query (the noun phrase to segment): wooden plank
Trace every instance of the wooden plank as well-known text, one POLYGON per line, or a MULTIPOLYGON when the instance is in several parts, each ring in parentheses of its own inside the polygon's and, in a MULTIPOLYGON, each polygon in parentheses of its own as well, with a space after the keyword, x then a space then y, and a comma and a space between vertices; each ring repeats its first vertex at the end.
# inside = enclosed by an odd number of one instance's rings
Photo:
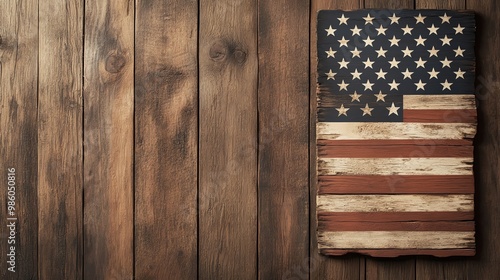
POLYGON ((474 249, 474 231, 380 231, 338 231, 336 232, 321 232, 318 237, 320 249, 327 248, 347 248, 361 249, 365 248, 386 249, 474 249))
POLYGON ((332 223, 325 221, 320 221, 318 224, 318 228, 322 231, 327 231, 331 232, 340 231, 352 231, 350 232, 359 231, 474 231, 474 221, 461 222, 449 221, 427 222, 418 221, 404 222, 365 222, 361 223, 357 221, 339 222, 332 223))
POLYGON ((474 197, 472 194, 434 195, 422 195, 418 194, 412 195, 400 194, 402 195, 322 195, 317 197, 318 211, 333 212, 429 212, 450 211, 469 212, 474 210, 474 197))
POLYGON ((420 157, 426 157, 430 158, 435 157, 473 157, 473 146, 441 146, 437 147, 433 145, 426 146, 406 145, 400 145, 396 147, 392 146, 365 145, 361 146, 318 146, 318 157, 353 158, 384 158, 403 157, 407 158, 420 157))
POLYGON ((477 123, 477 115, 476 110, 403 110, 403 122, 430 123, 477 123))
POLYGON ((447 175, 443 176, 437 175, 425 176, 413 175, 383 176, 372 175, 348 176, 319 176, 318 185, 319 187, 318 194, 353 194, 357 193, 374 194, 393 194, 414 193, 412 194, 424 193, 461 194, 474 193, 474 175, 447 175))
POLYGON ((2 264, 0 274, 0 279, 31 279, 37 275, 37 235, 38 227, 36 214, 38 201, 36 192, 37 176, 37 78, 38 52, 38 0, 29 0, 27 1, 0 1, 0 10, 2 14, 0 21, 0 153, 0 182, 2 183, 0 216, 5 223, 1 231, 2 235, 0 246, 2 264), (11 222, 15 224, 15 238, 10 240, 12 232, 8 226, 11 222), (15 261, 9 264, 10 259, 13 252, 15 261), (8 209, 9 202, 14 208, 8 209), (11 250, 12 245, 15 250, 11 250))
POLYGON ((392 139, 388 140, 383 139, 369 140, 371 141, 361 140, 339 140, 317 139, 317 146, 357 146, 370 144, 371 145, 380 146, 389 145, 394 146, 405 145, 426 146, 420 149, 427 149, 433 146, 456 146, 473 145, 473 138, 468 139, 416 139, 396 140, 392 139))
POLYGON ((451 211, 446 212, 438 211, 433 211, 431 212, 318 212, 318 218, 320 221, 339 222, 351 221, 362 222, 390 222, 419 220, 420 221, 466 221, 474 219, 474 211, 463 212, 451 211))
POLYGON ((257 1, 211 0, 201 0, 200 5, 200 35, 199 39, 200 75, 200 108, 199 167, 199 278, 204 279, 255 279, 257 275, 257 164, 257 77, 258 73, 257 48, 257 1))
POLYGON ((197 137, 197 86, 197 27, 198 7, 197 2, 177 0, 170 1, 150 0, 137 0, 136 5, 135 41, 135 207, 135 279, 197 279, 197 137))
POLYGON ((265 0, 258 2, 259 76, 259 85, 258 102, 259 114, 258 203, 258 257, 259 279, 279 279, 297 267, 301 268, 309 262, 309 232, 308 153, 309 76, 309 26, 310 2, 302 0, 265 0))
POLYGON ((408 95, 404 96, 403 103, 403 107, 408 110, 476 110, 476 104, 474 95, 470 94, 471 95, 408 95))
POLYGON ((473 158, 468 158, 322 158, 318 159, 318 175, 385 175, 389 176, 400 175, 473 175, 472 165, 473 158))
MULTIPOLYGON (((376 250, 358 249, 345 250, 327 249, 322 249, 320 252, 327 255, 338 256, 344 255, 348 253, 357 253, 369 255, 373 257, 386 257, 393 258, 403 256, 426 255, 430 255, 434 257, 439 257, 462 256, 464 257, 473 256, 476 254, 476 250, 472 249, 453 249, 447 250, 439 249, 435 250, 431 249, 427 249, 423 250, 419 249, 392 249, 386 250, 380 249, 376 250)), ((431 260, 435 263, 442 261, 434 258, 431 260)), ((420 275, 421 274, 417 274, 417 279, 422 279, 420 275)), ((435 277, 439 274, 435 274, 431 277, 435 277)), ((435 278, 427 278, 430 279, 437 279, 435 278)))
POLYGON ((118 279, 133 278, 133 131, 134 119, 133 115, 134 93, 134 4, 132 0, 119 2, 113 1, 87 0, 85 6, 84 74, 85 78, 84 99, 84 184, 85 188, 84 207, 84 276, 88 279, 118 279))
POLYGON ((317 133, 318 139, 333 140, 366 140, 375 139, 386 140, 390 139, 399 140, 404 139, 418 140, 458 139, 473 139, 476 132, 476 125, 471 123, 423 123, 386 123, 338 122, 321 122, 317 124, 317 133))
POLYGON ((38 234, 38 258, 39 266, 38 279, 82 279, 83 273, 82 182, 82 156, 82 73, 83 1, 73 1, 53 0, 39 3, 39 66, 38 95, 38 199, 39 203, 38 214, 39 221, 38 234))

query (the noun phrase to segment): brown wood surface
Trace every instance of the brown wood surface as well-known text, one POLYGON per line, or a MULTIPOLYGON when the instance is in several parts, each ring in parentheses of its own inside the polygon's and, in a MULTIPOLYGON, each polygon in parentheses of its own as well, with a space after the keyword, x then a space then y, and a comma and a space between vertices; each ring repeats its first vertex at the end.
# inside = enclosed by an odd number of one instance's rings
POLYGON ((318 228, 324 231, 474 231, 474 222, 469 221, 465 222, 448 222, 450 221, 443 222, 439 221, 435 222, 373 222, 365 222, 351 221, 331 223, 321 220, 318 224, 318 228))
POLYGON ((318 156, 328 158, 387 158, 402 157, 406 158, 423 157, 427 158, 436 157, 473 157, 473 146, 425 146, 409 145, 389 146, 369 145, 369 143, 364 146, 318 146, 318 156))
POLYGON ((38 222, 38 279, 82 279, 83 275, 83 196, 82 168, 83 154, 82 138, 83 134, 82 120, 83 108, 82 88, 83 8, 83 1, 70 1, 56 0, 39 3, 39 68, 38 91, 38 222))
POLYGON ((257 272, 257 188, 257 73, 258 69, 257 52, 257 16, 256 9, 257 1, 211 0, 201 0, 200 5, 199 94, 200 109, 199 166, 199 279, 255 279, 257 272))
POLYGON ((133 0, 117 2, 113 1, 89 0, 85 2, 84 81, 84 185, 84 279, 129 279, 133 277, 133 165, 134 84, 134 4, 133 0))
MULTIPOLYGON (((198 145, 197 110, 197 25, 198 6, 196 2, 180 0, 176 1, 146 0, 137 0, 136 4, 135 35, 135 152, 134 156, 135 218, 134 230, 135 246, 135 279, 195 279, 197 275, 197 150, 198 145)), ((134 2, 130 2, 131 10, 134 2)))
POLYGON ((336 212, 318 212, 318 218, 320 221, 339 222, 353 222, 357 221, 362 222, 368 222, 407 221, 411 220, 428 221, 458 221, 471 220, 474 216, 474 212, 447 212, 435 211, 433 212, 403 212, 405 213, 397 212, 352 212, 348 213, 336 212))
POLYGON ((477 119, 476 110, 404 110, 403 115, 403 121, 406 122, 432 123, 476 123, 477 119))
MULTIPOLYGON (((428 249, 424 250, 420 249, 416 250, 412 249, 406 250, 402 249, 378 250, 369 250, 361 249, 357 250, 327 249, 321 249, 321 253, 330 255, 335 256, 341 256, 347 253, 357 253, 362 254, 369 255, 373 257, 392 258, 396 258, 402 256, 409 256, 419 254, 431 255, 434 256, 433 261, 437 263, 441 262, 442 260, 434 257, 470 257, 475 255, 476 251, 473 249, 452 249, 448 250, 438 249, 428 249)), ((440 277, 444 274, 432 274, 432 272, 424 276, 421 274, 417 274, 417 279, 446 279, 440 277)), ((446 278, 447 279, 462 279, 460 278, 446 278)), ((384 278, 387 279, 398 279, 396 278, 384 278)), ((466 279, 472 279, 471 277, 466 279)))
POLYGON ((37 234, 38 228, 36 215, 37 210, 37 94, 38 36, 38 0, 30 0, 19 3, 15 1, 0 1, 0 139, 0 180, 2 187, 0 194, 0 200, 2 204, 0 208, 0 216, 5 224, 0 231, 1 235, 0 250, 1 254, 0 279, 31 279, 37 276, 37 252, 32 249, 37 247, 37 234), (7 209, 9 181, 14 182, 15 192, 15 210, 13 216, 9 215, 7 209), (15 245, 16 259, 15 272, 9 272, 5 255, 10 254, 10 245, 15 245), (15 219, 17 235, 14 244, 9 244, 10 231, 6 226, 10 221, 6 221, 7 217, 15 219), (8 176, 11 168, 15 169, 15 176, 8 176))

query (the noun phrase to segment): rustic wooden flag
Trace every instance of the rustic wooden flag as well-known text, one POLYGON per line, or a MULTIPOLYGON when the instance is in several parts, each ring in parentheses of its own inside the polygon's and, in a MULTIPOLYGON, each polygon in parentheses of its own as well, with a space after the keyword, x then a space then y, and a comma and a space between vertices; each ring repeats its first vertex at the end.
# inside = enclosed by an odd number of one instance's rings
POLYGON ((389 257, 403 255, 470 256, 475 254, 473 158, 472 142, 476 132, 476 109, 474 92, 475 66, 474 44, 475 22, 474 13, 443 10, 360 10, 356 11, 319 11, 318 26, 317 156, 318 193, 317 198, 318 232, 318 245, 322 254, 339 255, 354 252, 375 256, 389 257))

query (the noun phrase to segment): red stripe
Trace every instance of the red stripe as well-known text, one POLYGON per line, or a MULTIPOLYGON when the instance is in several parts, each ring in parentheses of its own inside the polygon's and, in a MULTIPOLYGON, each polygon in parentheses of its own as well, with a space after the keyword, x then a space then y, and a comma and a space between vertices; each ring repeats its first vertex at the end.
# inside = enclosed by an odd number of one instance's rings
POLYGON ((447 176, 431 175, 424 176, 418 175, 384 176, 318 176, 318 194, 402 194, 406 193, 419 194, 431 193, 454 194, 463 194, 474 193, 474 179, 473 175, 451 175, 447 176))
POLYGON ((476 252, 474 249, 444 249, 440 250, 424 249, 386 249, 382 250, 366 249, 321 249, 320 252, 325 255, 338 256, 344 255, 350 253, 357 253, 371 256, 376 257, 395 257, 409 255, 429 255, 437 257, 464 256, 474 256, 476 252))
POLYGON ((318 221, 325 222, 386 222, 409 221, 472 221, 474 217, 474 212, 318 212, 318 221))
POLYGON ((429 146, 433 145, 440 146, 453 146, 472 145, 472 139, 455 139, 433 140, 333 140, 317 139, 317 146, 362 146, 371 145, 376 146, 393 145, 416 145, 429 146))
POLYGON ((365 146, 318 146, 318 157, 352 158, 378 158, 407 157, 413 158, 414 157, 473 157, 473 146, 445 146, 429 145, 425 146, 417 145, 400 145, 396 147, 384 146, 367 145, 365 146))
POLYGON ((318 230, 323 231, 474 231, 474 222, 470 221, 466 222, 448 222, 444 221, 434 222, 351 222, 336 222, 318 221, 318 230))
POLYGON ((476 123, 477 119, 477 114, 476 110, 466 109, 462 109, 458 110, 403 110, 403 122, 424 123, 476 123))

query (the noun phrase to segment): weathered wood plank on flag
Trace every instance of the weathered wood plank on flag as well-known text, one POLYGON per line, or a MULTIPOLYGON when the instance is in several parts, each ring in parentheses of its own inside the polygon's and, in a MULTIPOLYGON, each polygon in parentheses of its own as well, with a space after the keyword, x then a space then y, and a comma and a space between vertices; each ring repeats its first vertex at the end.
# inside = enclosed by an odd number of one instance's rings
POLYGON ((319 249, 323 254, 340 255, 352 252, 378 256, 419 255, 450 256, 456 255, 467 256, 474 255, 475 243, 474 216, 473 140, 476 133, 477 117, 474 93, 474 17, 473 13, 442 10, 364 10, 360 11, 321 11, 318 16, 318 61, 317 120, 316 128, 318 189, 317 204, 319 249))

